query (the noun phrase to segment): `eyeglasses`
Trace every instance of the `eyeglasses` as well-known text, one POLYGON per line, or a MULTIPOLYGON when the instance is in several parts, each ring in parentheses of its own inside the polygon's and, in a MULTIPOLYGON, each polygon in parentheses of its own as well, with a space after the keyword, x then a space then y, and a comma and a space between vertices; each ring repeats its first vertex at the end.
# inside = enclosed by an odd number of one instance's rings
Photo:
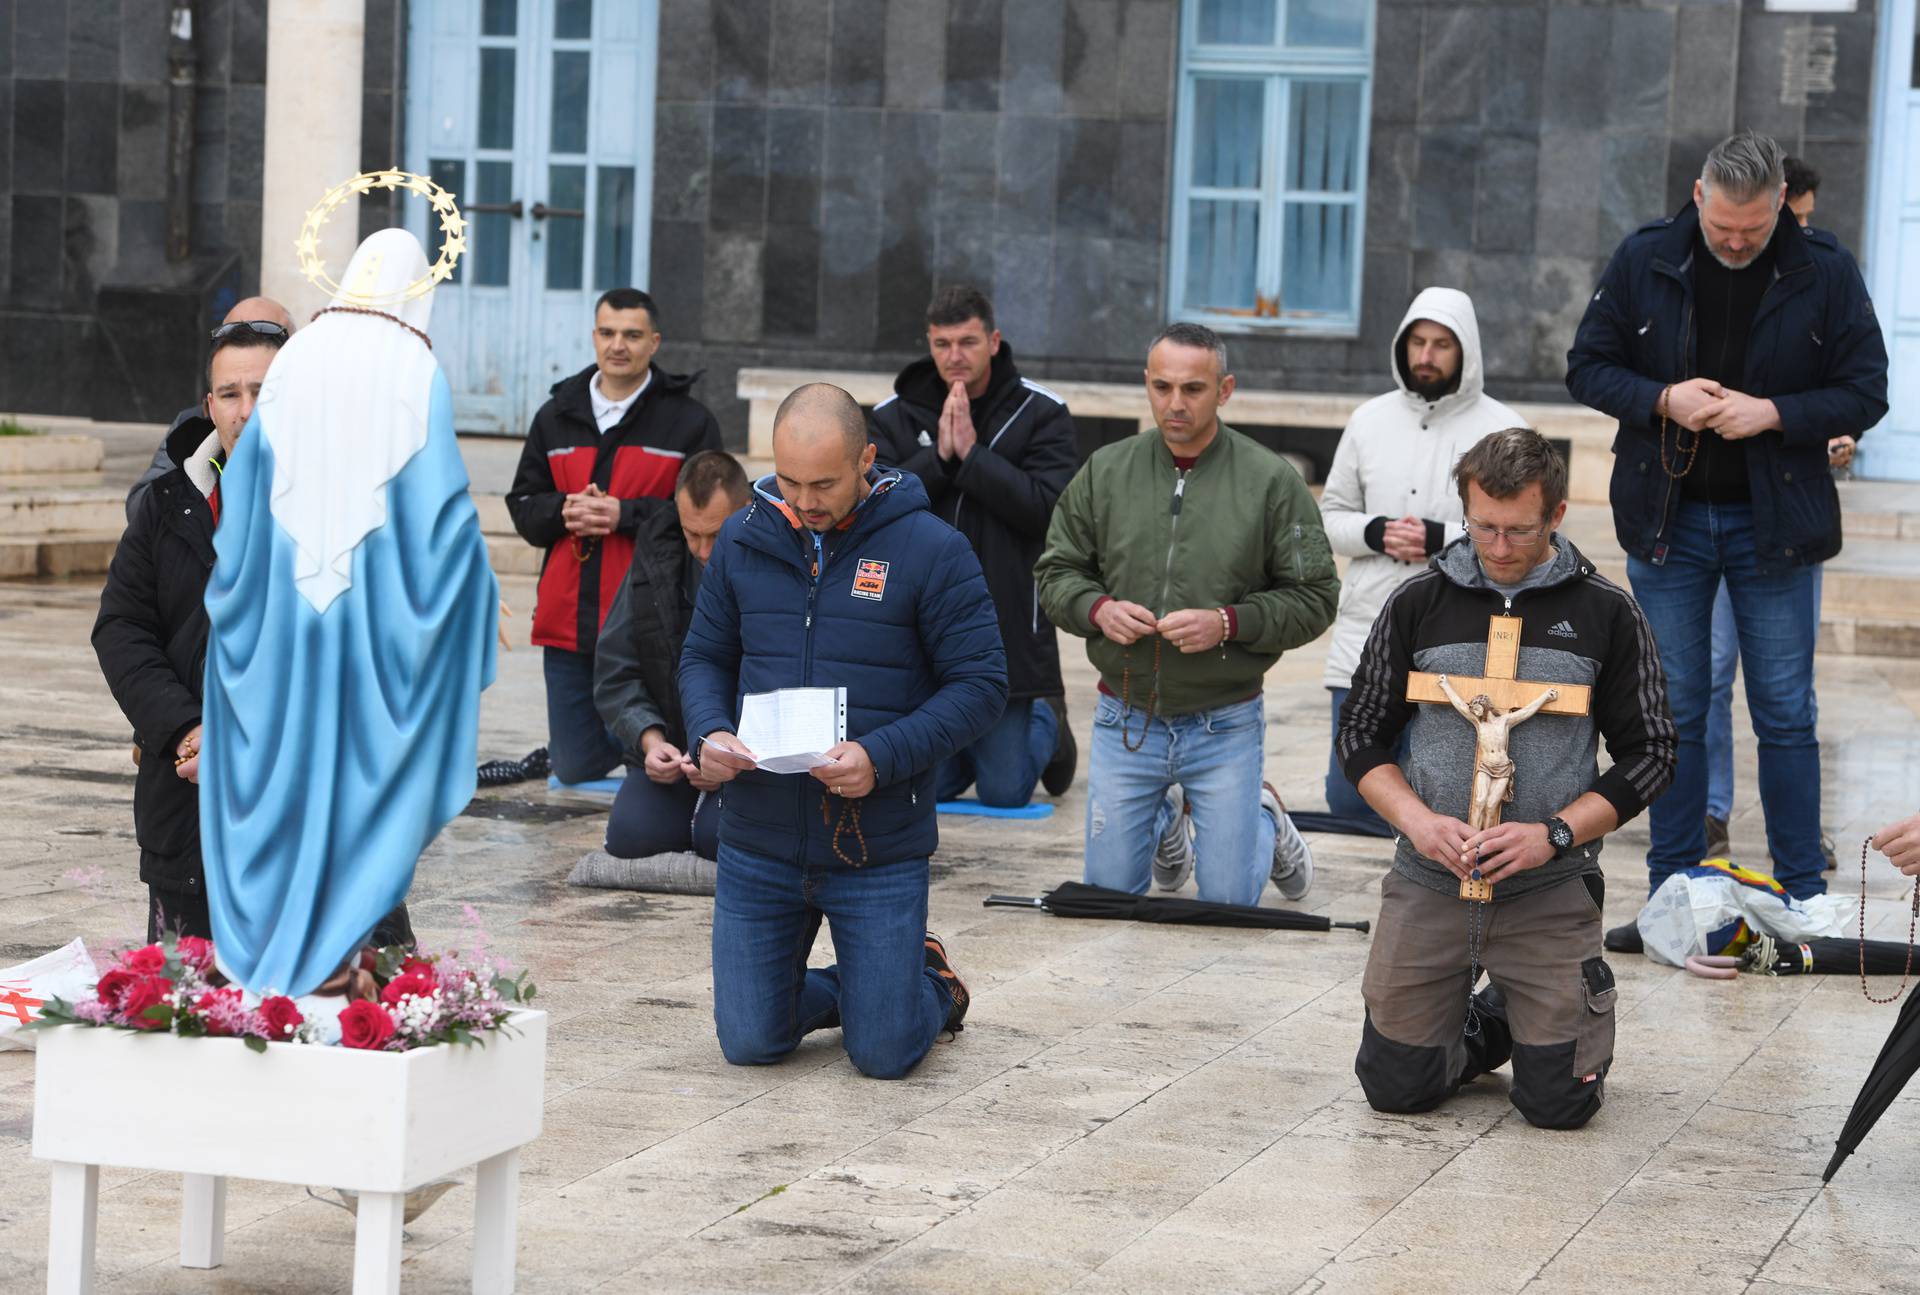
POLYGON ((1464 523, 1465 531, 1477 543, 1490 544, 1503 537, 1513 544, 1522 546, 1537 542, 1550 529, 1544 525, 1520 528, 1502 528, 1470 521, 1464 523))
POLYGON ((241 331, 245 331, 272 338, 285 338, 289 331, 285 326, 273 321, 235 321, 223 324, 210 332, 210 340, 217 343, 241 331))

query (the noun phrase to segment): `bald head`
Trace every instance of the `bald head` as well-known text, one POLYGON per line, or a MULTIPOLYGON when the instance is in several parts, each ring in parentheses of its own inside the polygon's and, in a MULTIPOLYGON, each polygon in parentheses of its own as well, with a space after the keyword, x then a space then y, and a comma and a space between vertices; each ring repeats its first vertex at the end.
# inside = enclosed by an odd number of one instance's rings
POLYGON ((783 498, 806 528, 823 532, 842 522, 868 492, 867 474, 875 459, 862 409, 847 392, 831 384, 816 383, 799 387, 785 399, 776 413, 773 436, 774 471, 783 498))
POLYGON ((776 413, 773 427, 776 451, 783 434, 809 442, 823 437, 838 437, 848 458, 857 460, 868 446, 868 430, 863 410, 848 392, 830 383, 810 383, 797 388, 785 398, 776 413))
POLYGON ((250 297, 237 303, 225 316, 223 323, 248 322, 270 322, 278 324, 290 333, 293 328, 293 322, 287 309, 278 302, 266 297, 250 297))

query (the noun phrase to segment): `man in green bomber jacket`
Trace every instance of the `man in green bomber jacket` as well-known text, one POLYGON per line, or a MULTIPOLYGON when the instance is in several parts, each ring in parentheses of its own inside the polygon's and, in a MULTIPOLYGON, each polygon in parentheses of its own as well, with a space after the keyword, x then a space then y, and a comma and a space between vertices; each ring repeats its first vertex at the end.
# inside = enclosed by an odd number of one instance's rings
POLYGON ((1101 675, 1090 760, 1084 879, 1091 883, 1144 894, 1150 876, 1163 889, 1178 889, 1194 871, 1202 900, 1256 904, 1269 877, 1289 900, 1307 893, 1313 858, 1263 778, 1263 676, 1283 652, 1315 639, 1334 619, 1340 584, 1315 502, 1297 472, 1280 457, 1220 423, 1217 412, 1234 391, 1223 341, 1203 325, 1179 323, 1165 328, 1150 347, 1144 376, 1159 432, 1106 446, 1089 458, 1060 497, 1036 571, 1040 603, 1053 623, 1088 640, 1088 656, 1101 675))

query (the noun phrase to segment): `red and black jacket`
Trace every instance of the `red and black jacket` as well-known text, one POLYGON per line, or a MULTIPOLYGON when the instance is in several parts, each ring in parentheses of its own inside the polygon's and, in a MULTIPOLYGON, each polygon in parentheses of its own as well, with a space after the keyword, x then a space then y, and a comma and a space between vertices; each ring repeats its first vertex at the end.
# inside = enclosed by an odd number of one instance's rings
POLYGON ((545 550, 532 629, 533 644, 592 653, 601 624, 628 570, 640 517, 633 500, 671 497, 682 462, 697 451, 722 449, 720 430, 712 413, 687 393, 700 375, 670 375, 653 365, 650 382, 617 426, 599 433, 588 388, 597 366, 590 366, 553 386, 552 395, 536 414, 506 503, 518 532, 530 543, 545 550), (575 540, 561 517, 565 496, 584 490, 590 482, 623 501, 618 530, 599 540, 575 540))

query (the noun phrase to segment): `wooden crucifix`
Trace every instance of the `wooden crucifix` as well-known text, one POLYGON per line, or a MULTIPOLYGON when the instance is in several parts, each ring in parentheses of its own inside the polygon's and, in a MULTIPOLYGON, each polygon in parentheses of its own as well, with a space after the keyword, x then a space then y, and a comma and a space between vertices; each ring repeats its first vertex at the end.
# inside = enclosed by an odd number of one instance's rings
MULTIPOLYGON (((1550 714, 1588 715, 1591 701, 1589 686, 1530 681, 1517 678, 1522 619, 1497 613, 1490 618, 1483 677, 1470 677, 1427 672, 1409 672, 1406 695, 1408 701, 1449 705, 1476 728, 1475 769, 1467 824, 1478 831, 1498 824, 1504 803, 1512 797, 1514 766, 1508 752, 1509 729, 1543 710, 1550 714)), ((1461 881, 1459 894, 1463 900, 1490 901, 1492 884, 1475 876, 1461 881)))

